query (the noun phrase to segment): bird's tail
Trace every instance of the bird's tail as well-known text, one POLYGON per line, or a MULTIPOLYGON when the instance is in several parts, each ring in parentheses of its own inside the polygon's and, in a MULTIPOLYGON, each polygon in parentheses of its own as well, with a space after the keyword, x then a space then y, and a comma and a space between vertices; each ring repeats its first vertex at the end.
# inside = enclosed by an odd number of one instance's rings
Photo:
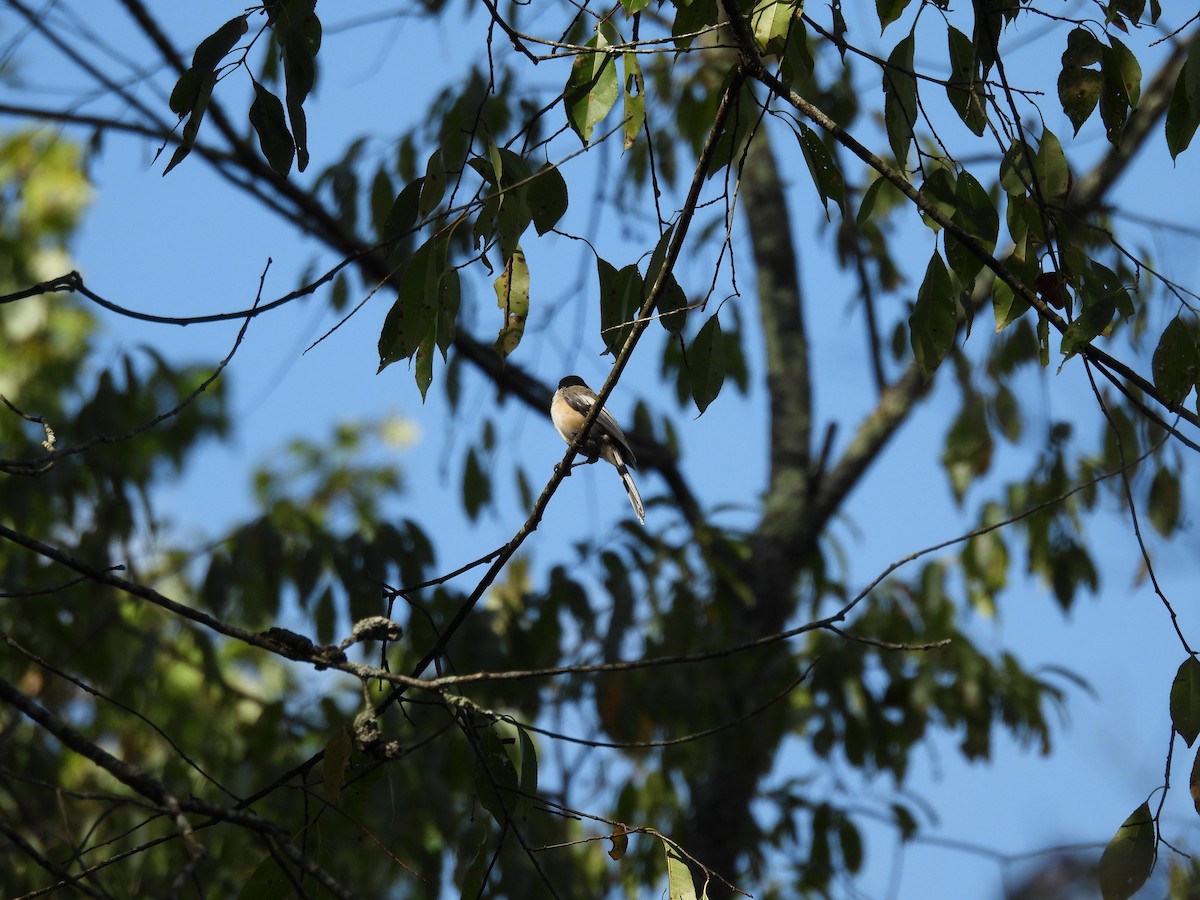
POLYGON ((616 466, 628 495, 633 508, 641 524, 645 525, 645 515, 643 503, 640 494, 632 476, 628 468, 623 462, 619 462, 616 466))

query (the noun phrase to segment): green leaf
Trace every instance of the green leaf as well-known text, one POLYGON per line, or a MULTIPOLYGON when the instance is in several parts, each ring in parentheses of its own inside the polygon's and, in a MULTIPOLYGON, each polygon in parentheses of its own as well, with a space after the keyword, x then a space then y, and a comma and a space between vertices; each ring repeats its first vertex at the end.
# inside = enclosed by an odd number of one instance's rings
POLYGON ((464 507, 471 520, 476 520, 484 506, 491 501, 491 482, 481 464, 474 448, 468 451, 465 465, 463 479, 463 497, 464 507))
POLYGON ((650 4, 651 0, 621 0, 621 4, 627 15, 631 16, 644 10, 650 4))
POLYGON ((713 314, 700 330, 688 351, 687 359, 691 377, 692 395, 700 414, 704 412, 720 392, 726 374, 724 341, 717 313, 713 314))
MULTIPOLYGON (((921 198, 940 212, 947 218, 952 219, 958 204, 954 174, 949 168, 939 167, 933 170, 921 185, 919 192, 921 198)), ((926 225, 936 233, 942 228, 940 224, 922 211, 922 218, 926 225)))
POLYGON ((437 240, 432 238, 415 251, 401 274, 396 301, 385 320, 378 344, 380 359, 379 371, 397 360, 411 357, 416 352, 427 334, 436 314, 437 291, 440 278, 445 269, 445 252, 438 252, 437 240))
POLYGON ((518 246, 512 256, 506 260, 505 269, 497 278, 494 283, 498 306, 504 313, 504 321, 494 346, 502 357, 506 357, 514 351, 522 339, 529 308, 530 276, 524 253, 518 246))
POLYGON ((1183 400, 1196 384, 1198 363, 1197 346, 1192 333, 1177 315, 1168 325, 1160 337, 1152 358, 1152 373, 1155 386, 1168 402, 1177 403, 1183 400))
MULTIPOLYGON (((589 142, 595 125, 605 118, 614 105, 618 95, 618 78, 613 56, 603 52, 584 52, 576 57, 566 85, 564 98, 568 121, 585 145, 589 142)), ((591 50, 599 51, 608 46, 609 42, 602 27, 585 46, 591 50)))
POLYGON ((423 338, 415 354, 414 378, 423 402, 426 400, 428 388, 432 385, 434 353, 436 338, 436 326, 430 329, 423 338))
POLYGON ((972 40, 952 25, 948 31, 949 52, 951 71, 946 87, 948 100, 965 125, 977 136, 982 136, 987 126, 987 113, 985 99, 978 77, 978 61, 972 40))
MULTIPOLYGON (((964 170, 959 176, 955 184, 955 208, 952 218, 953 222, 975 237, 989 254, 994 251, 999 231, 999 215, 988 193, 970 173, 964 170)), ((966 289, 970 288, 984 264, 984 260, 948 233, 945 238, 947 261, 966 289)))
POLYGON ((1089 29, 1080 26, 1073 29, 1067 36, 1067 44, 1061 58, 1062 66, 1067 67, 1080 67, 1098 64, 1101 60, 1103 54, 1104 46, 1092 33, 1089 29))
POLYGON ((908 150, 912 140, 917 116, 917 87, 913 66, 915 42, 911 32, 893 49, 883 73, 883 87, 885 94, 884 121, 889 143, 898 165, 902 168, 906 166, 908 150))
POLYGON ((664 844, 668 877, 668 900, 696 900, 695 886, 689 866, 670 845, 664 844))
POLYGON ((626 151, 633 146, 643 127, 646 114, 644 90, 644 78, 636 53, 624 53, 622 57, 624 80, 623 98, 625 119, 623 133, 623 146, 626 151))
POLYGON ((163 173, 164 177, 188 155, 194 146, 198 131, 210 101, 212 92, 216 82, 216 75, 214 71, 208 71, 201 76, 195 89, 194 98, 189 116, 183 127, 179 145, 175 150, 163 173))
POLYGON ((472 718, 477 731, 479 750, 475 772, 475 786, 480 802, 502 828, 510 826, 511 822, 505 806, 510 809, 515 802, 518 781, 517 772, 496 724, 492 723, 480 728, 482 716, 476 714, 472 718))
POLYGON ((428 159, 425 174, 421 181, 420 199, 417 208, 418 215, 422 217, 426 216, 436 208, 441 201, 448 183, 447 175, 442 152, 440 148, 435 150, 428 159))
POLYGON ((395 241, 412 230, 416 224, 418 216, 418 203, 423 185, 423 177, 415 180, 403 188, 396 197, 387 214, 380 235, 381 241, 395 241))
POLYGON ((1141 805, 1126 819, 1104 851, 1099 864, 1099 880, 1104 900, 1125 900, 1133 895, 1147 880, 1154 866, 1156 854, 1154 825, 1148 802, 1141 805))
POLYGON ((1195 759, 1190 773, 1189 784, 1189 791, 1192 798, 1194 807, 1199 815, 1200 813, 1200 752, 1198 752, 1195 759))
POLYGON ((673 236, 674 223, 663 232, 651 254, 651 258, 646 270, 645 283, 647 294, 653 287, 665 262, 673 236))
MULTIPOLYGON (((996 331, 999 332, 1015 321, 1029 309, 1029 303, 1012 289, 1003 279, 997 277, 993 290, 993 308, 996 324, 996 331)), ((1030 276, 1033 268, 1027 260, 1013 254, 1004 260, 1004 266, 1020 278, 1023 283, 1028 285, 1032 280, 1030 276)))
POLYGON ((1035 157, 1034 151, 1018 139, 1014 139, 1002 159, 1000 170, 1000 184, 1007 194, 1013 197, 1026 195, 1032 183, 1031 171, 1029 161, 1035 157))
POLYGON ((1058 205, 1065 201, 1070 189, 1070 173, 1061 144, 1054 133, 1047 129, 1043 131, 1034 160, 1034 170, 1037 177, 1043 198, 1050 204, 1058 205))
POLYGON ((544 235, 554 227, 565 213, 568 207, 568 192, 566 182, 556 166, 546 163, 526 186, 526 200, 535 229, 539 235, 544 235))
MULTIPOLYGON (((1165 123, 1165 133, 1168 149, 1173 160, 1189 146, 1200 123, 1200 102, 1190 100, 1187 80, 1191 66, 1190 61, 1179 74, 1169 102, 1165 123)), ((1200 41, 1192 47, 1200 46, 1200 41)), ((1195 68, 1200 71, 1200 63, 1195 68)))
POLYGON ((758 0, 749 17, 752 30, 757 44, 761 53, 770 55, 783 56, 792 21, 794 4, 788 0, 758 0))
POLYGON ((961 501, 972 481, 988 472, 993 449, 993 443, 987 422, 983 399, 978 393, 968 392, 964 398, 963 406, 947 434, 942 458, 956 501, 961 501))
POLYGON ((197 98, 201 79, 200 75, 195 69, 189 68, 183 72, 177 81, 169 98, 169 108, 181 117, 188 113, 193 107, 197 98))
POLYGON ((193 55, 192 68, 199 72, 213 71, 248 29, 247 17, 243 15, 229 20, 222 25, 212 34, 201 41, 193 55))
POLYGON ((518 734, 521 753, 521 767, 519 783, 520 789, 524 794, 535 795, 538 788, 538 764, 536 750, 531 736, 525 728, 518 728, 518 734))
POLYGON ((327 742, 324 750, 323 763, 323 789, 327 799, 335 808, 339 805, 347 766, 352 750, 352 742, 345 728, 338 727, 327 742))
POLYGON ((861 226, 869 220, 877 201, 880 192, 887 180, 881 177, 873 180, 864 193, 856 218, 856 224, 861 226))
POLYGON ((1096 70, 1077 67, 1064 67, 1059 75, 1058 84, 1058 92, 1061 106, 1073 126, 1076 135, 1095 109, 1100 98, 1104 82, 1103 75, 1096 70))
POLYGON ((1111 46, 1103 49, 1101 64, 1103 82, 1099 104, 1108 139, 1114 146, 1118 146, 1131 108, 1136 106, 1140 97, 1141 68, 1135 56, 1118 39, 1110 36, 1111 46))
POLYGON ((1060 352, 1068 358, 1076 353, 1085 345, 1104 332, 1111 322, 1116 310, 1115 300, 1111 298, 1099 298, 1085 304, 1080 316, 1070 324, 1064 333, 1060 345, 1060 352))
POLYGON ((678 336, 681 332, 686 323, 688 302, 685 292, 673 275, 669 274, 666 282, 658 295, 656 309, 659 314, 658 320, 664 329, 673 336, 678 336))
POLYGON ((845 200, 843 175, 834 162, 832 157, 824 143, 815 131, 802 123, 798 123, 801 149, 811 176, 823 203, 828 221, 829 216, 828 201, 832 198, 840 211, 845 200))
POLYGON ((1167 468, 1158 468, 1150 487, 1148 502, 1148 512, 1150 520, 1155 529, 1164 537, 1171 537, 1179 523, 1181 510, 1181 495, 1179 478, 1167 468))
POLYGON ((695 39, 694 35, 717 23, 720 13, 718 0, 691 0, 691 3, 681 3, 677 5, 671 31, 677 49, 685 49, 691 45, 695 39))
POLYGON ((877 12, 881 27, 881 34, 885 31, 887 27, 901 16, 908 4, 910 0, 876 0, 876 4, 877 12))
POLYGON ((456 322, 461 302, 461 285, 458 270, 448 266, 442 274, 437 293, 437 316, 435 332, 435 342, 443 357, 443 361, 447 360, 448 351, 456 335, 456 322))
POLYGON ((291 134, 288 130, 283 104, 278 98, 259 83, 255 82, 255 98, 249 110, 249 120, 257 134, 262 151, 272 169, 281 177, 286 177, 290 171, 295 153, 295 144, 291 134))
POLYGON ((603 259, 597 258, 600 293, 601 337, 605 345, 605 352, 615 355, 620 351, 632 330, 632 322, 643 303, 644 293, 642 278, 635 265, 631 264, 619 270, 603 259))
POLYGON ((268 854, 256 868, 249 878, 242 882, 242 886, 237 895, 237 900, 286 900, 293 896, 293 885, 291 879, 282 869, 274 856, 268 854))
POLYGON ((850 819, 844 817, 839 820, 837 835, 843 863, 847 871, 853 875, 861 870, 864 859, 861 834, 850 819))
POLYGON ((909 319, 910 337, 915 358, 924 375, 929 378, 942 362, 953 342, 957 319, 957 303, 953 294, 950 277, 941 256, 935 251, 930 261, 923 281, 919 289, 915 306, 909 319))

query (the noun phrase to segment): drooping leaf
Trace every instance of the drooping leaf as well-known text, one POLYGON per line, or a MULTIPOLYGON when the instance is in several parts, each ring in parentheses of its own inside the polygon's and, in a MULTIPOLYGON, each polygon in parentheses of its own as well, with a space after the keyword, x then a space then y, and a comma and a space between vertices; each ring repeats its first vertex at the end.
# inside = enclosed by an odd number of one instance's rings
POLYGON ((1158 532, 1165 537, 1170 537, 1178 526, 1181 510, 1181 495, 1179 479, 1172 471, 1164 467, 1159 469, 1151 483, 1148 499, 1148 512, 1151 523, 1158 532))
POLYGON ((440 253, 435 238, 420 246, 410 259, 401 274, 396 300, 386 319, 379 339, 380 371, 392 363, 412 356, 425 338, 435 317, 438 285, 445 263, 444 245, 440 253))
POLYGON ((949 53, 951 72, 946 87, 948 100, 965 125, 977 136, 983 135, 987 125, 987 114, 985 98, 978 76, 978 61, 972 40, 952 25, 948 30, 949 53))
POLYGON ((1168 402, 1177 403, 1183 400, 1197 383, 1198 358, 1196 341, 1188 328, 1176 315, 1167 326, 1160 338, 1152 358, 1152 374, 1155 386, 1168 402))
POLYGON ((688 864, 670 845, 664 844, 668 877, 668 900, 696 900, 695 884, 688 864))
POLYGON ((512 256, 506 260, 505 269, 494 282, 497 304, 504 314, 504 320, 494 345, 497 352, 506 357, 514 351, 522 339, 529 310, 530 276, 524 252, 518 246, 512 256))
POLYGON ((1189 791, 1192 798, 1194 807, 1199 815, 1200 813, 1200 749, 1197 754, 1192 766, 1189 779, 1189 791))
POLYGON ((887 27, 901 16, 908 4, 910 0, 876 0, 876 7, 881 27, 881 34, 885 31, 887 27))
POLYGON ((568 194, 566 182, 556 166, 546 163, 529 182, 526 189, 526 199, 535 229, 539 235, 544 235, 554 227, 565 213, 568 207, 568 194))
MULTIPOLYGON (((993 290, 993 306, 997 333, 1015 321, 1029 309, 1029 303, 1022 297, 1002 278, 996 278, 993 290)), ((1033 267, 1027 260, 1014 254, 1004 260, 1005 267, 1019 278, 1024 283, 1028 284, 1033 267)))
POLYGON ((911 32, 893 49, 883 73, 883 88, 885 92, 884 116, 885 126, 891 149, 900 168, 905 168, 915 126, 917 113, 917 85, 913 66, 915 42, 911 32))
POLYGON ((1067 45, 1061 57, 1062 68, 1058 80, 1058 91, 1061 106, 1074 128, 1076 134, 1094 110, 1099 100, 1103 85, 1103 76, 1101 72, 1087 67, 1100 63, 1105 48, 1087 28, 1077 27, 1070 32, 1067 38, 1067 45))
POLYGON ((346 769, 352 750, 352 743, 349 735, 345 728, 339 727, 333 733, 324 748, 323 767, 323 789, 326 797, 333 806, 339 806, 346 769))
POLYGON ((600 290, 601 335, 607 353, 616 355, 624 345, 632 330, 632 323, 643 301, 644 293, 642 280, 636 266, 631 264, 619 270, 603 259, 597 259, 600 290))
MULTIPOLYGON (((958 203, 956 193, 955 176, 953 171, 944 167, 937 167, 932 170, 919 189, 920 198, 933 207, 946 218, 953 218, 958 203)), ((941 225, 922 210, 922 218, 926 225, 936 233, 941 230, 941 225)))
POLYGON ((189 155, 195 144, 200 125, 206 113, 216 81, 216 72, 208 71, 201 75, 195 87, 193 98, 192 105, 187 120, 184 124, 179 143, 163 172, 164 177, 189 155))
POLYGON ((440 148, 434 150, 428 159, 424 176, 421 180, 420 198, 417 210, 418 215, 422 217, 426 216, 436 208, 441 201, 448 183, 443 155, 440 148))
POLYGON ((1034 161, 1034 172, 1037 177, 1042 197, 1051 205, 1060 205, 1068 196, 1071 178, 1066 159, 1059 141, 1054 133, 1047 129, 1042 134, 1034 161))
POLYGON ((1119 145, 1131 109, 1136 107, 1140 96, 1141 67, 1133 53, 1114 36, 1110 36, 1111 46, 1104 48, 1101 60, 1101 70, 1103 81, 1099 104, 1108 139, 1115 147, 1119 145))
POLYGON ((198 45, 193 55, 192 68, 200 73, 214 70, 249 28, 245 14, 227 21, 198 45))
POLYGON ((418 202, 422 189, 423 178, 418 178, 403 188, 395 198, 388 212, 379 235, 381 241, 396 241, 414 228, 418 217, 418 202))
POLYGON ((1095 109, 1102 93, 1103 83, 1103 75, 1094 69, 1078 67, 1063 67, 1058 79, 1058 93, 1061 106, 1073 126, 1076 135, 1095 109))
POLYGON ((585 145, 590 141, 595 125, 606 117, 615 103, 619 92, 617 69, 613 55, 602 51, 611 44, 602 26, 585 46, 592 52, 584 52, 576 57, 565 89, 564 101, 569 123, 585 145))
POLYGON ((749 22, 756 42, 761 53, 779 56, 783 55, 790 30, 793 16, 794 4, 788 0, 759 0, 749 14, 749 22))
MULTIPOLYGON (((999 233, 999 215, 988 193, 968 171, 964 170, 959 175, 955 183, 955 207, 952 218, 953 222, 977 239, 989 255, 994 251, 999 233)), ((975 278, 984 265, 984 259, 948 233, 945 238, 947 261, 966 289, 972 286, 975 278)))
POLYGON ((957 303, 953 294, 950 276, 940 255, 935 251, 927 268, 924 279, 919 289, 915 306, 909 320, 911 342, 915 358, 926 378, 930 377, 944 359, 953 342, 957 319, 957 303))
POLYGON ((657 299, 656 310, 659 314, 658 320, 664 329, 673 336, 678 336, 686 324, 687 316, 687 298, 683 289, 671 273, 666 283, 660 291, 657 299))
MULTIPOLYGON (((1189 99, 1188 80, 1191 59, 1178 76, 1168 107, 1165 123, 1165 134, 1168 148, 1173 160, 1189 146, 1200 123, 1200 102, 1189 99)), ((1200 71, 1200 63, 1194 67, 1200 71)))
POLYGON ((724 342, 718 316, 714 313, 702 327, 688 351, 687 358, 690 373, 693 399, 700 413, 703 413, 720 392, 726 374, 724 342))
POLYGON ((826 211, 826 215, 828 220, 828 201, 833 199, 839 211, 844 203, 844 179, 827 148, 816 132, 802 123, 798 123, 801 149, 809 171, 826 211))
POLYGON ((482 509, 491 501, 491 481, 480 462, 476 452, 473 447, 468 453, 465 464, 463 478, 463 501, 464 507, 470 519, 476 520, 482 509))
POLYGON ((258 137, 259 143, 265 157, 273 170, 281 177, 286 177, 290 171, 295 154, 295 146, 291 133, 289 132, 282 102, 259 82, 254 82, 255 98, 249 110, 249 120, 258 137))
POLYGON ((1200 661, 1190 655, 1180 666, 1173 681, 1170 696, 1170 708, 1173 727, 1189 747, 1193 744, 1200 733, 1200 661))
POLYGON ((493 817, 502 828, 510 824, 509 813, 516 801, 518 786, 517 771, 510 756, 505 742, 498 732, 498 727, 495 722, 479 728, 483 717, 477 713, 471 718, 476 729, 479 750, 475 770, 475 788, 481 804, 493 817))
POLYGON ((1152 871, 1156 856, 1155 829, 1148 802, 1141 805, 1126 819, 1104 851, 1099 864, 1099 880, 1104 900, 1127 900, 1145 883, 1152 871))

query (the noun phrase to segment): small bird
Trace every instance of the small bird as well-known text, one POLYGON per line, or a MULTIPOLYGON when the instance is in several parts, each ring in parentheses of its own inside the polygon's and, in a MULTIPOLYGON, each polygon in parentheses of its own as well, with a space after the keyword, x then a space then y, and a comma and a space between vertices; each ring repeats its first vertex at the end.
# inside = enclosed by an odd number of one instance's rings
MULTIPOLYGON (((636 459, 622 430, 615 419, 606 409, 602 408, 579 451, 590 464, 601 458, 612 464, 618 471, 640 523, 644 525, 645 517, 642 500, 629 470, 636 469, 636 459)), ((550 409, 553 426, 569 445, 578 433, 598 398, 580 377, 572 375, 562 379, 553 397, 550 409)))

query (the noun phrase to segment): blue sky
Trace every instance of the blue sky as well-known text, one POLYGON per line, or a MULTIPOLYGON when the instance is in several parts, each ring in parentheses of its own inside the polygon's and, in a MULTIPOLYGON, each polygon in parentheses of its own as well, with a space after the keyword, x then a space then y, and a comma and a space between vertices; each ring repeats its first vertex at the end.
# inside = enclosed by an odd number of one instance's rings
MULTIPOLYGON (((1099 598, 1082 597, 1064 618, 1044 585, 1017 581, 994 621, 975 616, 969 630, 983 646, 1013 650, 1026 666, 1063 665, 1093 683, 1095 697, 1070 689, 1070 722, 1057 730, 1055 754, 1045 760, 1000 740, 992 765, 966 765, 947 738, 916 754, 911 791, 938 814, 928 833, 1012 855, 1063 844, 1102 843, 1161 780, 1168 737, 1167 690, 1183 655, 1164 611, 1146 584, 1134 584, 1137 563, 1126 515, 1111 503, 1109 511, 1090 520, 1089 532, 1106 577, 1099 598)), ((228 446, 207 447, 181 481, 162 492, 162 505, 183 535, 210 535, 251 511, 249 472, 295 435, 321 439, 337 420, 402 415, 418 435, 407 449, 379 448, 403 469, 409 489, 398 515, 418 516, 428 534, 456 536, 439 544, 439 566, 449 570, 503 543, 523 519, 506 472, 518 455, 539 487, 564 449, 547 420, 511 403, 500 431, 496 470, 503 501, 477 524, 464 521, 459 502, 461 453, 437 381, 424 405, 404 363, 377 374, 376 340, 389 302, 381 295, 311 353, 301 351, 333 323, 318 302, 295 304, 254 322, 230 372, 238 436, 228 446)), ((266 297, 290 291, 310 261, 335 261, 191 159, 164 178, 149 146, 134 138, 108 137, 92 172, 98 195, 73 253, 90 287, 126 307, 169 314, 199 314, 248 307, 269 256, 266 297)), ((386 137, 421 115, 426 97, 476 54, 486 27, 477 16, 432 26, 399 19, 343 32, 332 4, 328 7, 321 83, 309 109, 312 174, 331 162, 352 136, 386 137)), ((853 560, 852 584, 864 585, 890 561, 971 527, 952 502, 938 458, 954 395, 944 388, 934 393, 860 485, 834 531, 853 560)), ((850 281, 835 270, 827 230, 813 222, 814 192, 795 152, 786 161, 802 244, 799 250, 819 388, 817 416, 839 420, 843 442, 874 400, 850 281)), ((597 310, 565 305, 577 290, 595 295, 593 263, 580 246, 529 248, 535 295, 528 334, 516 360, 549 383, 574 370, 598 387, 609 362, 598 355, 597 310)), ((685 448, 684 471, 727 524, 749 525, 764 479, 762 391, 743 398, 730 386, 705 415, 676 417, 685 448)), ((845 896, 948 898, 997 896, 1002 869, 994 860, 941 846, 911 846, 896 881, 890 828, 870 834, 868 869, 845 896)), ((562 559, 577 540, 607 543, 629 507, 613 473, 596 467, 563 484, 528 551, 537 567, 562 559)), ((1118 201, 1145 215, 1195 224, 1194 201, 1200 182, 1195 150, 1173 167, 1161 141, 1116 192, 1118 201)), ((218 359, 228 351, 238 323, 180 329, 103 316, 107 358, 145 342, 176 359, 218 359)), ((83 76, 31 39, 12 61, 40 95, 0 83, 0 100, 58 105, 83 76)), ((1086 420, 1086 439, 1095 435, 1097 416, 1078 365, 1040 381, 1026 380, 1037 416, 1086 420)), ((1150 537, 1163 587, 1188 626, 1200 568, 1191 527, 1169 548, 1150 537)), ((190 47, 243 8, 236 4, 183 4, 159 13, 176 45, 190 47)), ((658 333, 652 330, 609 405, 620 418, 656 390, 658 333)), ((1180 845, 1200 846, 1186 780, 1192 756, 1177 746, 1165 832, 1180 845)), ((1145 243, 1171 276, 1194 285, 1198 273, 1194 239, 1146 232, 1145 243)), ((131 58, 150 58, 115 4, 92 1, 85 9, 92 28, 131 58)), ((1010 69, 1052 87, 1058 52, 1030 29, 1030 41, 1011 41, 1010 69)), ((597 229, 605 257, 626 265, 648 248, 606 209, 597 229)), ((876 40, 872 4, 846 4, 848 21, 870 22, 860 39, 888 50, 900 33, 876 40)), ((918 275, 933 246, 933 234, 915 225, 903 235, 918 275)), ((997 460, 997 476, 1021 471, 1038 448, 1029 440, 997 460)), ((480 291, 472 315, 480 337, 495 331, 493 303, 480 291)), ((1090 142, 1067 151, 1081 168, 1105 147, 1092 122, 1090 142)), ((685 263, 684 284, 703 282, 713 260, 700 256, 685 263)), ((565 231, 586 229, 587 199, 574 195, 565 231)), ((1042 100, 1049 126, 1065 138, 1071 130, 1051 96, 1042 100)), ((597 164, 587 157, 568 164, 567 181, 582 185, 597 164)), ((230 83, 219 94, 232 111, 243 108, 247 85, 230 83)), ((781 770, 810 767, 806 749, 796 746, 781 762, 781 770)), ((751 357, 758 345, 750 296, 742 301, 751 357)), ((464 410, 491 395, 468 381, 464 410)), ((0 43, 20 28, 11 13, 2 13, 0 43)), ((970 340, 981 348, 992 336, 982 318, 970 340)), ((661 490, 649 472, 639 480, 648 501, 661 490)), ((881 778, 867 792, 887 797, 892 786, 881 778)), ((391 4, 355 3, 355 17, 391 4)), ((748 252, 741 246, 741 279, 749 283, 748 252)), ((833 771, 827 777, 859 783, 853 773, 833 771)), ((380 140, 368 143, 368 153, 389 150, 380 140)), ((752 360, 751 385, 762 376, 752 360)))

